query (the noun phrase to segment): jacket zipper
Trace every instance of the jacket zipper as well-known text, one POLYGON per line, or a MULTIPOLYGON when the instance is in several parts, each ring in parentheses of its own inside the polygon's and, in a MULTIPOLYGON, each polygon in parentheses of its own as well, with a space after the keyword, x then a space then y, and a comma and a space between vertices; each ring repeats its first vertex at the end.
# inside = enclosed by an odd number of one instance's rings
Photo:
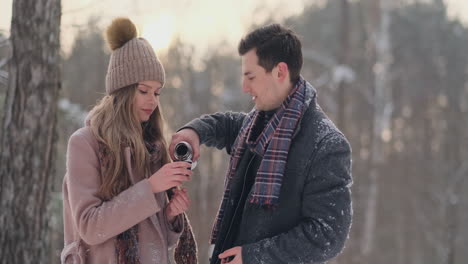
MULTIPOLYGON (((238 203, 235 210, 225 238, 225 239, 221 248, 222 252, 221 253, 226 249, 224 248, 226 240, 228 237, 232 228, 233 223, 238 210, 240 206, 240 203, 238 203)), ((255 154, 253 154, 253 155, 249 162, 243 178, 243 184, 242 191, 240 196, 242 199, 243 194, 245 190, 246 179, 250 166, 252 162, 255 157, 255 154)), ((217 264, 221 261, 218 257, 217 263, 216 261, 217 264)))

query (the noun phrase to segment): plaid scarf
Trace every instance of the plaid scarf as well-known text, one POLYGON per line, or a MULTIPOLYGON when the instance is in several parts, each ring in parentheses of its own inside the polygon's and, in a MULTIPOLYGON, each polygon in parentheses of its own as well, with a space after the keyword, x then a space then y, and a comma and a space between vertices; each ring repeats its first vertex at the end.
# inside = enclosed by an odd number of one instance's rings
POLYGON ((253 110, 247 115, 243 125, 233 145, 230 162, 229 169, 226 176, 225 186, 225 190, 223 198, 212 233, 211 243, 214 244, 218 236, 220 225, 224 216, 224 212, 231 192, 231 183, 236 171, 239 162, 247 147, 253 152, 262 157, 261 163, 256 175, 254 184, 248 200, 251 203, 270 208, 277 206, 278 202, 289 149, 290 147, 292 138, 301 117, 305 111, 310 101, 308 97, 309 93, 314 88, 301 77, 281 106, 274 114, 259 136, 256 135, 257 127, 261 125, 263 115, 257 110, 253 110))
POLYGON ((138 253, 138 231, 137 224, 129 229, 118 235, 116 239, 116 244, 117 264, 140 264, 140 257, 138 253))

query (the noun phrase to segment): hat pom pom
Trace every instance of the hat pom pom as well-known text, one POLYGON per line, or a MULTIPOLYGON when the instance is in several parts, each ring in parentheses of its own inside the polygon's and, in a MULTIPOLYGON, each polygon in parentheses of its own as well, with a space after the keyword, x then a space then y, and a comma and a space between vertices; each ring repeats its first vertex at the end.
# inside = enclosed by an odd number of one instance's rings
POLYGON ((117 18, 112 21, 111 25, 107 29, 106 34, 107 38, 107 42, 109 46, 112 51, 117 49, 121 47, 126 43, 137 36, 137 28, 130 19, 126 18, 117 18))

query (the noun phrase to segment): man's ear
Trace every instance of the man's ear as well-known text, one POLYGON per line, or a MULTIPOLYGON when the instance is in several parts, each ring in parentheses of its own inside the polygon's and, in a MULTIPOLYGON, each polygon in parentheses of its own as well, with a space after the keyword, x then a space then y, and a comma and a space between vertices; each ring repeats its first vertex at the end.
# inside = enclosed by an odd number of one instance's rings
POLYGON ((284 62, 279 62, 276 67, 275 76, 278 80, 278 81, 282 83, 285 81, 289 81, 289 70, 288 65, 284 62))

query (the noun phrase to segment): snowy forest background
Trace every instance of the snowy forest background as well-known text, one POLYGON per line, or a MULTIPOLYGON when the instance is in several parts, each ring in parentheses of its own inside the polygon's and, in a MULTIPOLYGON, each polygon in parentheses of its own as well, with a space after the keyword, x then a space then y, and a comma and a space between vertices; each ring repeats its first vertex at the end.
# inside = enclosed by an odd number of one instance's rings
MULTIPOLYGON (((354 215, 351 233, 344 252, 330 264, 388 263, 397 264, 463 264, 468 258, 468 146, 468 26, 448 16, 443 0, 417 1, 364 0, 359 1, 335 0, 323 5, 309 4, 303 13, 280 21, 302 35, 304 58, 303 76, 317 88, 319 102, 326 112, 350 140, 353 151, 353 199, 354 215)), ((77 37, 69 54, 62 54, 61 89, 58 102, 54 166, 49 210, 48 263, 58 263, 63 243, 61 185, 65 169, 65 157, 68 137, 83 124, 83 119, 90 108, 104 93, 104 80, 109 56, 109 52, 102 37, 103 28, 99 27, 99 18, 93 17, 77 37)), ((252 106, 248 97, 240 93, 240 57, 220 47, 207 53, 201 67, 194 65, 192 54, 194 47, 176 38, 165 53, 159 54, 165 66, 168 80, 161 97, 163 110, 168 126, 167 135, 188 121, 203 114, 226 110, 249 111, 252 106)), ((189 214, 198 242, 201 263, 206 263, 208 258, 207 244, 213 221, 221 199, 228 156, 222 151, 204 148, 192 182, 188 184, 192 205, 189 214)), ((12 51, 11 43, 0 31, 0 118, 9 110, 4 105, 8 83, 7 63, 12 51)))

